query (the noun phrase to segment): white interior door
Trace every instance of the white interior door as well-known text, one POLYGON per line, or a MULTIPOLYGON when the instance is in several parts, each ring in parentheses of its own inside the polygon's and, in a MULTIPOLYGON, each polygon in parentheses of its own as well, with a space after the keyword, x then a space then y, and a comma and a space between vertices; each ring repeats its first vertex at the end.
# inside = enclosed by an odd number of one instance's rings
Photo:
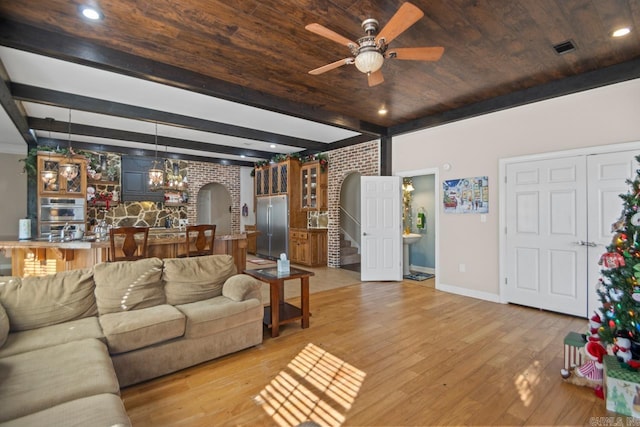
POLYGON ((628 191, 629 187, 626 180, 634 177, 637 164, 635 158, 640 152, 632 150, 600 154, 582 155, 566 158, 536 161, 507 165, 507 239, 507 282, 506 286, 507 300, 516 303, 586 317, 590 316, 600 305, 596 290, 600 268, 598 261, 613 237, 611 225, 619 219, 623 206, 619 195, 628 191))
POLYGON ((402 211, 401 198, 401 178, 397 176, 384 177, 376 176, 362 176, 361 184, 361 281, 402 281, 402 232, 401 215, 402 211))
POLYGON ((587 241, 586 210, 587 206, 586 187, 586 163, 583 155, 575 157, 511 164, 507 166, 507 239, 507 278, 506 289, 508 301, 515 303, 586 317, 587 305, 587 247, 579 242, 587 241))
POLYGON ((634 158, 640 153, 635 150, 587 156, 588 215, 588 317, 601 305, 596 292, 600 266, 598 264, 601 255, 606 251, 606 247, 611 244, 613 236, 611 225, 620 218, 623 207, 623 202, 619 195, 625 193, 630 189, 625 180, 633 178, 638 165, 634 158))

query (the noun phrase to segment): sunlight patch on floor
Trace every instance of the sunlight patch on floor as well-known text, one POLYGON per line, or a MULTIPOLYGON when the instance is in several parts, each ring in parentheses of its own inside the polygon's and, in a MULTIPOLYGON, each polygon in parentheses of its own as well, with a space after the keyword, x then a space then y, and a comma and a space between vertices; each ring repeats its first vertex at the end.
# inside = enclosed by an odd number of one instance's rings
POLYGON ((337 357, 310 343, 253 399, 281 427, 295 426, 308 421, 324 426, 340 426, 345 420, 346 413, 351 407, 357 396, 366 374, 337 357))
POLYGON ((535 387, 540 383, 540 376, 543 369, 539 361, 534 361, 530 366, 517 376, 514 382, 519 394, 521 400, 525 406, 528 406, 532 403, 534 394, 535 387))

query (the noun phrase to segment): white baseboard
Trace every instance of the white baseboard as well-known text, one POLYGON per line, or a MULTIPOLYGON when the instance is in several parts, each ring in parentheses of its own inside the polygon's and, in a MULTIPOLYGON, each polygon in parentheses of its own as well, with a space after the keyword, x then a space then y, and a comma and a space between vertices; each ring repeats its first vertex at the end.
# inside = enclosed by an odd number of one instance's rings
POLYGON ((467 288, 463 288, 456 286, 449 285, 441 283, 436 283, 436 289, 442 291, 464 296, 470 297, 497 303, 505 303, 500 300, 500 295, 480 291, 472 290, 467 288))
POLYGON ((410 270, 422 273, 431 274, 435 274, 435 268, 425 267, 420 266, 410 265, 410 270))

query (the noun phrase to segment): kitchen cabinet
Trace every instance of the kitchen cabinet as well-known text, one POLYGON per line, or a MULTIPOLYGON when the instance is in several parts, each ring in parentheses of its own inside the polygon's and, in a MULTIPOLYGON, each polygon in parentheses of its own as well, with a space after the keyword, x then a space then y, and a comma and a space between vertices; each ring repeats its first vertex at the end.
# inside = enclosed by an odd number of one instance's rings
POLYGON ((38 179, 38 186, 37 209, 38 215, 37 228, 39 237, 47 237, 51 234, 55 237, 61 237, 62 230, 66 228, 71 233, 77 230, 84 230, 86 221, 86 195, 87 181, 86 158, 77 156, 71 158, 71 163, 78 165, 78 175, 71 179, 67 179, 59 174, 60 165, 70 160, 65 156, 46 153, 38 155, 37 163, 38 179), (49 179, 42 173, 46 170, 55 172, 49 179))
POLYGON ((152 167, 154 159, 152 158, 137 156, 122 156, 121 186, 122 184, 121 201, 141 201, 164 202, 164 191, 153 191, 149 189, 148 176, 148 170, 152 167))
POLYGON ((38 194, 41 196, 54 196, 85 197, 87 184, 86 159, 77 156, 71 158, 71 163, 77 164, 79 173, 75 178, 69 180, 58 174, 60 164, 67 162, 67 156, 46 154, 38 154, 38 194), (56 176, 50 179, 46 179, 41 173, 44 169, 54 171, 56 176))
POLYGON ((327 265, 327 229, 295 229, 291 228, 289 234, 289 257, 291 262, 312 267, 323 266, 327 265))
POLYGON ((301 210, 327 210, 327 182, 328 170, 321 170, 320 165, 318 161, 303 164, 300 169, 301 191, 301 210))
POLYGON ((290 159, 276 163, 271 163, 256 169, 254 177, 254 187, 256 196, 284 195, 291 194, 292 179, 297 176, 299 169, 299 163, 297 160, 290 159))

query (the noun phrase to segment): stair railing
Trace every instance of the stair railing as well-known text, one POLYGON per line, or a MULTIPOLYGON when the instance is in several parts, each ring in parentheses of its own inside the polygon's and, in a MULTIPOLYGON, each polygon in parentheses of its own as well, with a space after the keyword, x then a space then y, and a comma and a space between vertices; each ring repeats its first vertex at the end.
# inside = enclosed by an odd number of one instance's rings
POLYGON ((347 211, 340 205, 340 231, 350 240, 355 243, 355 246, 360 247, 361 225, 360 221, 347 211))

